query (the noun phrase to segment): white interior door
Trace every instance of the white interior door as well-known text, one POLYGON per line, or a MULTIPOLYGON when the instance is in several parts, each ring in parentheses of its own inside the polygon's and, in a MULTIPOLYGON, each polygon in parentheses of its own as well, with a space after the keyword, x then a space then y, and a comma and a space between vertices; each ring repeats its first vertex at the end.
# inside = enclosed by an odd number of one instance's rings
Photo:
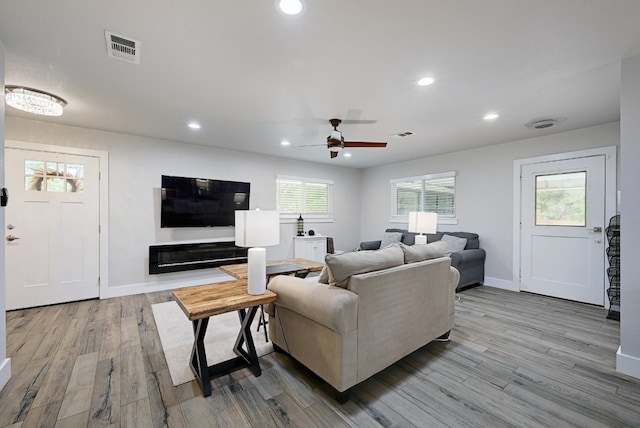
POLYGON ((605 156, 587 157, 523 165, 521 185, 521 290, 588 303, 603 305, 605 293, 604 256, 606 238, 604 234, 605 224, 605 156))
POLYGON ((7 148, 5 152, 6 185, 9 190, 9 199, 5 220, 7 309, 24 308, 99 297, 99 159, 95 157, 7 148))

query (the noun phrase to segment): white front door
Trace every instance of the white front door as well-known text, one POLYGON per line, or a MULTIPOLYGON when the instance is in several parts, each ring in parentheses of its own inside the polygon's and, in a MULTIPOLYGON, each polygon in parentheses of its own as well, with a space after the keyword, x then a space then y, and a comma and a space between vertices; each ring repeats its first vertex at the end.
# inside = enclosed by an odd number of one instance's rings
POLYGON ((603 306, 605 293, 604 256, 606 239, 605 234, 605 155, 594 156, 522 165, 521 196, 521 290, 603 306))
POLYGON ((8 148, 5 152, 6 185, 9 190, 9 202, 7 206, 5 222, 6 264, 6 305, 9 310, 99 297, 99 161, 97 157, 8 148))

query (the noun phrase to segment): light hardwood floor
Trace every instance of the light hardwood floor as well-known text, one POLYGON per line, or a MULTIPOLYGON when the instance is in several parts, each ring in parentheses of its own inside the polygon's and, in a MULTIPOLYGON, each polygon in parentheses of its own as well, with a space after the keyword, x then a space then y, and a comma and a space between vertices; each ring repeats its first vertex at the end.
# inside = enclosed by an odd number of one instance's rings
POLYGON ((263 376, 256 378, 246 368, 212 380, 213 394, 204 399, 194 381, 177 387, 172 386, 151 310, 151 304, 172 299, 169 292, 73 303, 7 312, 8 355, 12 358, 13 376, 0 394, 0 427, 129 427, 314 427, 431 427, 567 427, 640 427, 640 380, 615 372, 615 355, 619 341, 619 322, 607 320, 605 309, 534 295, 480 287, 461 292, 456 308, 456 326, 449 342, 431 343, 354 388, 350 401, 341 406, 332 400, 328 386, 287 356, 275 353, 261 358, 263 376))

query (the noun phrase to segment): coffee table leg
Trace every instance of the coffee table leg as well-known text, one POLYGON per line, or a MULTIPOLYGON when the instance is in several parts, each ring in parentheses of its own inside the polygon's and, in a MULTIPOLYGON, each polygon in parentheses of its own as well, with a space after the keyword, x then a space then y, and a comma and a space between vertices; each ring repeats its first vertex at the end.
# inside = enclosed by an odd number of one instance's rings
POLYGON ((235 354, 244 359, 247 364, 251 369, 255 377, 261 376, 261 370, 251 332, 251 325, 259 307, 255 306, 250 308, 248 314, 244 308, 238 311, 241 323, 241 329, 236 340, 233 350, 235 354), (247 350, 243 349, 243 344, 246 344, 247 350))
POLYGON ((191 355, 191 367, 200 385, 205 397, 211 395, 211 387, 209 373, 204 344, 204 340, 209 320, 209 318, 204 318, 202 319, 193 321, 194 336, 194 344, 191 355))

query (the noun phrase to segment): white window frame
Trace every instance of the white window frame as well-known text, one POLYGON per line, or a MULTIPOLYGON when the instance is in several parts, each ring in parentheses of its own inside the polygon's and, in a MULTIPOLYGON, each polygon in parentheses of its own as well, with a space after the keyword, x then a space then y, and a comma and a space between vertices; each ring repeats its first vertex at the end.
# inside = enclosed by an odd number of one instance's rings
MULTIPOLYGON (((456 172, 454 171, 440 173, 421 175, 419 176, 399 178, 390 180, 391 211, 390 220, 391 223, 408 223, 408 215, 397 215, 397 200, 396 187, 397 183, 421 180, 425 180, 425 181, 450 177, 454 177, 454 194, 453 215, 438 215, 438 224, 458 224, 457 213, 457 193, 456 172)), ((422 210, 423 206, 418 209, 422 210)), ((421 204, 423 199, 421 198, 421 204)))
POLYGON ((302 205, 305 206, 305 199, 304 186, 307 184, 326 184, 328 191, 328 213, 324 214, 311 214, 303 212, 291 213, 280 213, 280 223, 295 223, 301 213, 305 221, 311 221, 315 223, 332 222, 334 221, 333 212, 333 180, 313 178, 290 176, 276 175, 276 197, 277 199, 278 185, 278 181, 293 181, 300 182, 303 186, 303 198, 302 205))

